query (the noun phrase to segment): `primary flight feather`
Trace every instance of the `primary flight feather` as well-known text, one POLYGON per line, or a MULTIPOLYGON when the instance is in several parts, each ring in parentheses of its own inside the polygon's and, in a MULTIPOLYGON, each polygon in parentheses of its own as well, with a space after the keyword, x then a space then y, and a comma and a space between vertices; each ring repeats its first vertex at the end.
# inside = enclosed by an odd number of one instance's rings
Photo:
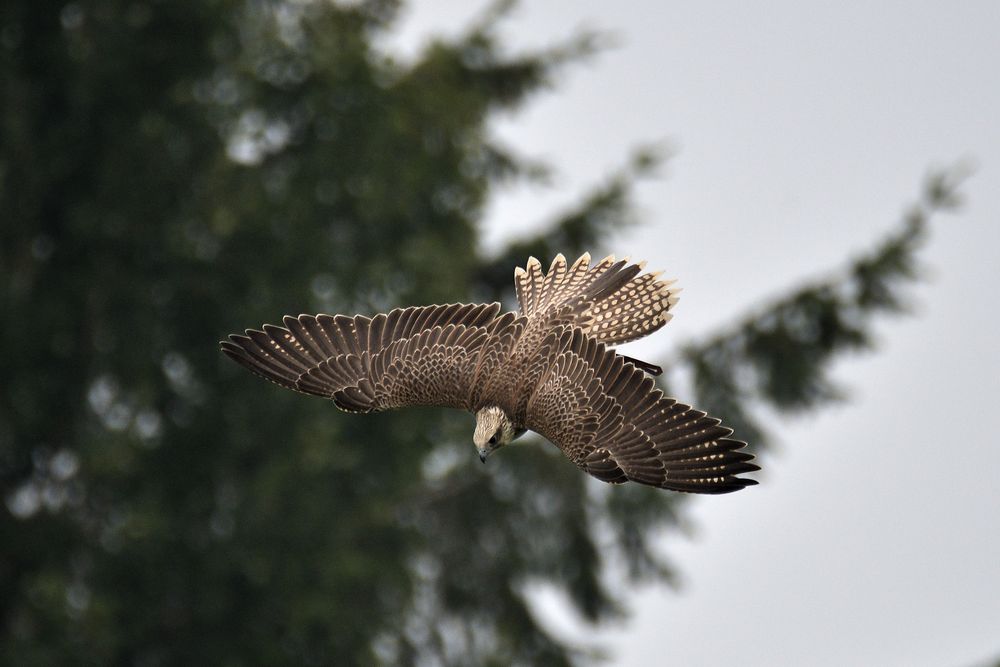
POLYGON ((535 258, 514 272, 519 311, 500 314, 500 303, 435 305, 403 308, 375 316, 309 315, 283 317, 283 327, 271 325, 231 336, 220 344, 224 353, 253 372, 284 387, 330 399, 343 411, 364 413, 414 405, 460 408, 477 415, 473 440, 481 459, 531 429, 547 438, 581 469, 608 483, 632 481, 667 489, 703 493, 728 493, 757 482, 736 475, 760 469, 720 421, 664 395, 647 374, 659 375, 659 367, 618 354, 611 347, 652 333, 668 322, 679 291, 656 273, 642 273, 643 265, 608 257, 591 266, 589 253, 570 265, 558 254, 546 273, 535 258))

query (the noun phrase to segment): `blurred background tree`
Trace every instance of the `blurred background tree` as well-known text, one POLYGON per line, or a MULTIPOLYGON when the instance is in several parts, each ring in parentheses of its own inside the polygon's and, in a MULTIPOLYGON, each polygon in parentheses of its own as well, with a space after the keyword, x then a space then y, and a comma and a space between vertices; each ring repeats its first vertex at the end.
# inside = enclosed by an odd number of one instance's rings
MULTIPOLYGON (((472 418, 431 409, 350 419, 324 403, 264 385, 224 359, 215 342, 227 333, 296 312, 370 312, 398 305, 511 297, 511 270, 528 257, 601 250, 602 240, 631 219, 630 187, 658 162, 654 152, 640 150, 564 216, 505 248, 483 249, 477 242, 484 204, 499 183, 542 176, 545 168, 492 141, 488 123, 497 111, 518 107, 554 81, 561 67, 592 54, 599 39, 585 33, 547 50, 510 54, 493 31, 503 4, 455 40, 433 42, 415 62, 400 63, 373 45, 391 27, 399 5, 392 0, 335 3, 269 0, 20 2, 0 9, 0 240, 4 391, 0 400, 0 658, 6 664, 565 664, 590 650, 553 638, 530 612, 530 592, 541 582, 558 588, 590 622, 620 614, 622 595, 607 585, 608 568, 622 568, 632 580, 671 575, 650 536, 677 523, 682 497, 645 488, 604 486, 582 475, 551 446, 517 446, 481 467, 468 442, 472 418)), ((692 373, 697 405, 722 415, 758 448, 767 441, 755 411, 816 409, 839 395, 824 373, 833 356, 868 345, 870 315, 901 309, 900 283, 914 276, 914 254, 931 213, 955 205, 954 175, 936 175, 898 232, 830 279, 795 289, 713 337, 689 345, 671 370, 692 373)))

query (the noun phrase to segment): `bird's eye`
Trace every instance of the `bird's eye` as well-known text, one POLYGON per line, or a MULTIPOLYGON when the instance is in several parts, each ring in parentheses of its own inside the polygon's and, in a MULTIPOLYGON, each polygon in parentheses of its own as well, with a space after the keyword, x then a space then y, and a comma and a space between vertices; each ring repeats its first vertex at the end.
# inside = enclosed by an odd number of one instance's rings
POLYGON ((497 436, 495 435, 489 439, 489 444, 494 445, 497 443, 497 436))

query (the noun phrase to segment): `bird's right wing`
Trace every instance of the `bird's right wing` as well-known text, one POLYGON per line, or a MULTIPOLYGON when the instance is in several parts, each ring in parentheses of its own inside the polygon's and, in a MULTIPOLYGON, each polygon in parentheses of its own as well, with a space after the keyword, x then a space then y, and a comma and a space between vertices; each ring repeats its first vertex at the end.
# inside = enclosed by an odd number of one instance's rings
POLYGON ((352 412, 370 412, 411 405, 423 405, 469 409, 478 364, 497 328, 510 323, 514 315, 499 317, 500 303, 437 305, 399 309, 370 318, 362 316, 303 315, 283 318, 284 327, 264 324, 263 331, 247 330, 245 335, 234 334, 220 344, 224 353, 253 372, 286 388, 331 399, 341 409, 352 412))
POLYGON ((751 462, 753 455, 740 451, 746 444, 728 437, 733 431, 720 425, 720 421, 664 395, 645 374, 612 350, 575 328, 566 327, 548 371, 540 380, 528 404, 526 426, 552 441, 580 468, 604 481, 615 483, 630 481, 680 491, 704 493, 727 493, 757 483, 736 474, 760 469, 751 462))

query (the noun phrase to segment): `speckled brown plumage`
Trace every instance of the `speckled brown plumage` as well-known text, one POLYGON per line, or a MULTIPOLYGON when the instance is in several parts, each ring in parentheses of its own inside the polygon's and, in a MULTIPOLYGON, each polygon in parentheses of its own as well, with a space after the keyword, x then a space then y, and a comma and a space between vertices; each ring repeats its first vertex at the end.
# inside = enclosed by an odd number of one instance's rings
POLYGON ((223 352, 258 375, 287 388, 331 399, 339 408, 352 412, 372 412, 413 405, 451 407, 477 412, 488 405, 501 409, 516 430, 532 429, 558 446, 579 468, 609 483, 631 481, 681 491, 723 494, 757 482, 735 475, 757 469, 750 454, 739 451, 746 444, 729 438, 731 431, 714 418, 663 395, 643 370, 656 372, 658 367, 617 354, 610 346, 652 333, 668 322, 679 291, 653 273, 642 273, 642 265, 608 257, 591 267, 586 254, 570 266, 560 254, 545 273, 535 258, 514 272, 520 312, 500 314, 500 304, 457 304, 403 308, 375 316, 307 315, 283 318, 284 327, 268 325, 221 342, 223 352))

